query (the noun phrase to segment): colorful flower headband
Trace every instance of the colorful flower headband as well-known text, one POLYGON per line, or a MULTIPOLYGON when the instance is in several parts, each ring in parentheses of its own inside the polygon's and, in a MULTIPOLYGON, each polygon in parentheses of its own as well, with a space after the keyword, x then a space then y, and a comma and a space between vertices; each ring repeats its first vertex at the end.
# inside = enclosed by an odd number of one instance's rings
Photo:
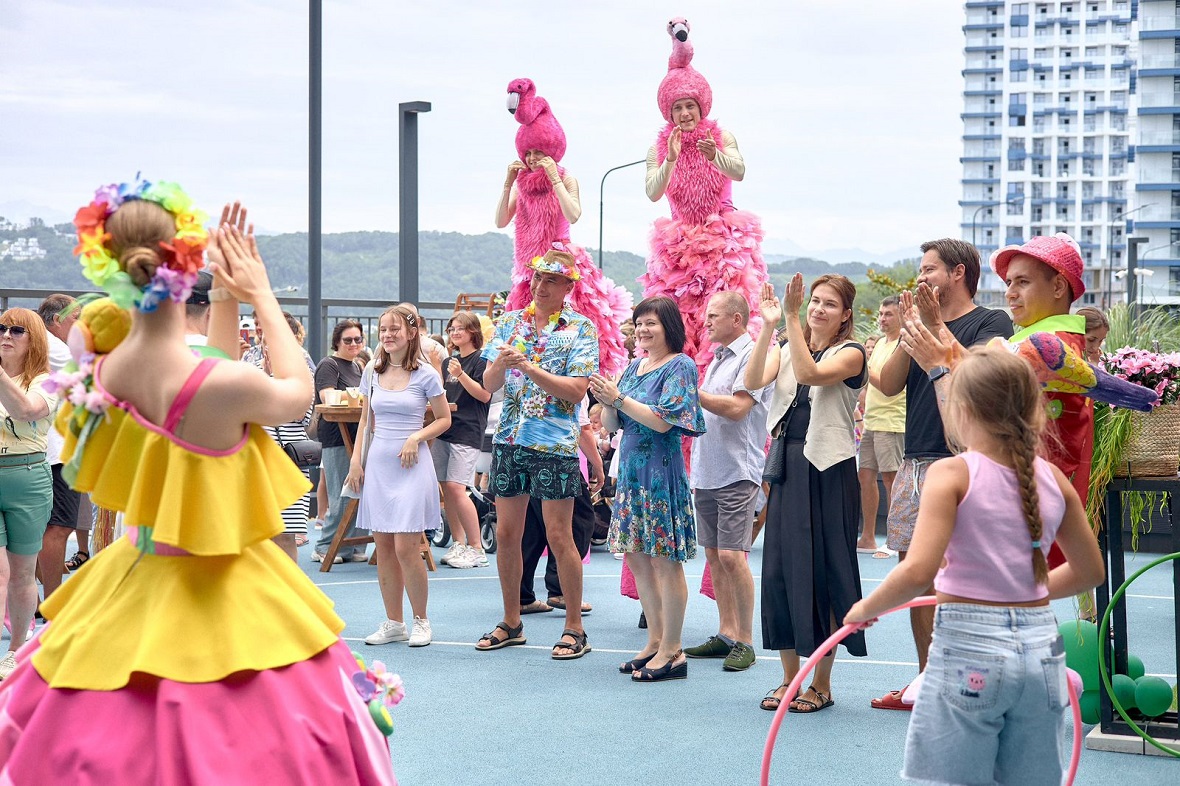
POLYGON ((549 251, 543 256, 534 257, 528 266, 535 271, 560 275, 575 281, 580 280, 581 276, 577 269, 575 257, 562 243, 553 243, 553 250, 549 251))
POLYGON ((176 183, 143 181, 138 175, 133 183, 111 184, 98 189, 92 202, 78 210, 74 222, 77 228, 79 242, 74 252, 80 258, 85 276, 96 285, 106 290, 119 306, 128 308, 134 305, 144 312, 153 312, 165 297, 182 304, 187 299, 203 265, 203 253, 208 244, 209 236, 203 226, 208 216, 194 207, 191 199, 176 183), (105 230, 105 222, 122 204, 134 200, 145 200, 157 204, 174 216, 177 232, 170 242, 160 242, 162 262, 156 269, 150 282, 142 288, 136 285, 111 254, 107 246, 110 236, 105 230))

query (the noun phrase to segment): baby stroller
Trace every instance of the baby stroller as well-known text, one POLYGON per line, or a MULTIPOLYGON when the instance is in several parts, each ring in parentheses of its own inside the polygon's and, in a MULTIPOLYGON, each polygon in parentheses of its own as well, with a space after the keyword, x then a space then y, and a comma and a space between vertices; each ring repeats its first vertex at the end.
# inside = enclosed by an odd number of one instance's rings
MULTIPOLYGON (((468 496, 475 506, 480 526, 480 539, 483 550, 488 554, 494 554, 497 548, 496 533, 496 513, 492 498, 484 496, 481 492, 474 488, 468 487, 468 496)), ((445 509, 443 509, 441 525, 427 534, 433 546, 444 548, 448 546, 452 538, 451 530, 445 509)))

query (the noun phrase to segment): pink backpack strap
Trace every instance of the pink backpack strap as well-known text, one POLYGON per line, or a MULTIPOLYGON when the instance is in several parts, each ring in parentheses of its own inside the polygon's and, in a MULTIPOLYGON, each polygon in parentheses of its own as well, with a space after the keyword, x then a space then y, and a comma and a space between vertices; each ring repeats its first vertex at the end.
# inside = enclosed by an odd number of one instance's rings
POLYGON ((178 426, 199 387, 217 362, 217 358, 204 358, 186 380, 173 402, 167 414, 163 427, 168 433, 173 434, 178 426))

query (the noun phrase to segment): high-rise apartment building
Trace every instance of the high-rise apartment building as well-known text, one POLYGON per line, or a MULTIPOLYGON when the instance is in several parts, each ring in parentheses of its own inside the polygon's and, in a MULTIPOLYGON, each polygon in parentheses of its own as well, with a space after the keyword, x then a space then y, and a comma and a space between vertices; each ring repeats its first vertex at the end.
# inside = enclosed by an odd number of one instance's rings
MULTIPOLYGON (((1086 304, 1104 305, 1126 299, 1127 232, 1148 238, 1139 248, 1142 266, 1153 274, 1140 276, 1140 302, 1180 303, 1180 0, 1056 0, 1049 2, 969 1, 966 5, 963 133, 962 234, 978 246, 985 259, 994 249, 1039 235, 1067 232, 1079 242, 1085 262, 1086 304)), ((1003 283, 986 270, 980 281, 979 303, 1003 305, 1003 283)))

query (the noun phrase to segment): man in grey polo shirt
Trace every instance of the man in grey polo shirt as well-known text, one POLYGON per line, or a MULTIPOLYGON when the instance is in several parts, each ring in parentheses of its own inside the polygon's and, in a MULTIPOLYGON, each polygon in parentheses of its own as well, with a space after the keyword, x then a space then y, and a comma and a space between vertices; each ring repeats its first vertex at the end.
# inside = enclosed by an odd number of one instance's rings
POLYGON ((705 324, 710 342, 718 345, 698 391, 706 425, 706 434, 693 441, 690 482, 694 492, 698 542, 704 548, 713 581, 720 621, 719 632, 701 645, 684 650, 689 658, 725 658, 723 668, 728 671, 743 671, 753 664, 756 656, 752 647, 752 623, 754 604, 754 585, 747 558, 751 545, 753 523, 765 460, 766 420, 773 384, 751 394, 743 384, 744 373, 754 344, 747 332, 750 310, 744 298, 734 291, 715 294, 707 304, 705 324))

